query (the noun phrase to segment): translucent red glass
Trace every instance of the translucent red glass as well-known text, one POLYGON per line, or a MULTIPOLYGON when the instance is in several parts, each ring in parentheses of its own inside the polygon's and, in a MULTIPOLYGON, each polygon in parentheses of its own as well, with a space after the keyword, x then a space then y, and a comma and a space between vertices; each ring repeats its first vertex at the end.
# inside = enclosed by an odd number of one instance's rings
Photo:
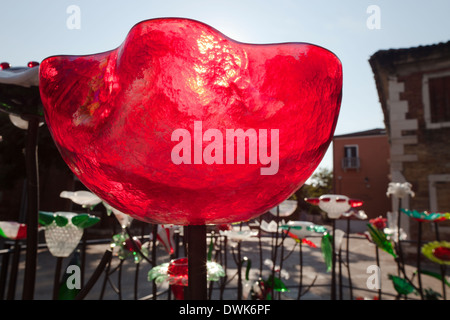
POLYGON ((6 62, 2 62, 1 64, 0 62, 0 70, 5 70, 10 68, 10 64, 6 62))
MULTIPOLYGON (((321 161, 332 139, 340 108, 342 84, 342 68, 339 59, 327 49, 306 43, 248 44, 232 40, 211 27, 200 22, 186 19, 171 18, 144 21, 134 26, 121 46, 112 51, 86 56, 56 56, 45 59, 40 66, 40 89, 47 124, 63 158, 72 170, 89 189, 115 208, 140 220, 156 223, 191 224, 219 224, 247 220, 258 216, 285 200, 307 180, 321 161), (202 135, 207 132, 226 135, 227 129, 259 132, 259 153, 264 148, 261 144, 262 133, 267 132, 267 150, 274 150, 275 142, 268 137, 278 129, 278 169, 272 174, 260 174, 268 165, 261 161, 251 162, 250 139, 245 143, 245 159, 238 159, 236 151, 231 163, 208 163, 201 152, 212 145, 213 139, 202 135), (171 154, 178 141, 172 141, 172 135, 177 128, 188 132, 194 150, 191 163, 174 164, 171 154), (198 155, 195 150, 199 140, 204 144, 198 155)), ((227 143, 218 139, 218 146, 227 143)), ((212 155, 219 156, 217 147, 212 155)))
POLYGON ((446 262, 450 262, 450 248, 446 247, 438 247, 433 250, 433 255, 437 258, 446 262))
POLYGON ((27 66, 30 68, 32 68, 39 65, 39 63, 35 61, 32 61, 28 62, 27 66))

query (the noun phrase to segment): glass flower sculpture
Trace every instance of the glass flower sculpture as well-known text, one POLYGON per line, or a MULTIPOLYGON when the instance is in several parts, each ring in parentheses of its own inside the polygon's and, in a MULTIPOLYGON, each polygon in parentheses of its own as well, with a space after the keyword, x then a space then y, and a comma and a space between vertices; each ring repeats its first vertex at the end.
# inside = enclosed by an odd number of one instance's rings
POLYGON ((321 161, 332 139, 340 108, 342 89, 342 66, 338 58, 331 52, 321 47, 306 43, 250 44, 234 41, 205 23, 183 18, 159 18, 140 22, 131 29, 123 43, 115 50, 86 56, 52 56, 41 61, 39 87, 47 125, 64 160, 85 186, 112 206, 136 218, 150 223, 188 225, 218 224, 249 220, 266 212, 286 199, 303 185, 321 161))
POLYGON ((422 246, 421 251, 428 259, 439 264, 444 265, 450 265, 450 242, 444 241, 434 241, 426 244, 422 246))
POLYGON ((87 214, 78 214, 71 212, 54 212, 56 213, 41 211, 39 213, 39 223, 43 228, 45 232, 45 239, 49 250, 54 257, 68 257, 76 247, 81 239, 85 228, 90 227, 100 221, 99 217, 87 214))
POLYGON ((395 212, 387 212, 387 227, 384 228, 383 231, 387 237, 387 239, 396 242, 399 240, 405 240, 407 239, 407 235, 405 231, 401 228, 399 230, 398 225, 398 212, 394 211, 395 212))
POLYGON ((344 230, 336 229, 334 235, 328 232, 324 233, 321 240, 321 249, 323 258, 327 268, 327 272, 330 272, 332 270, 333 256, 333 244, 334 248, 335 254, 339 253, 345 233, 344 230))
POLYGON ((250 238, 258 235, 258 231, 256 230, 246 229, 234 228, 230 229, 232 230, 220 230, 219 233, 221 236, 225 236, 226 237, 231 241, 231 245, 233 246, 242 241, 250 239, 250 238))
POLYGON ((130 216, 114 208, 105 202, 102 202, 106 209, 107 214, 110 215, 111 215, 112 212, 121 226, 123 230, 130 226, 133 220, 134 219, 130 216))
POLYGON ((13 221, 0 221, 0 236, 7 239, 16 240, 26 239, 27 233, 27 228, 26 224, 13 221))
MULTIPOLYGON (((188 259, 184 257, 172 260, 168 263, 164 263, 154 267, 148 272, 148 281, 154 281, 158 284, 165 282, 171 285, 172 292, 177 300, 181 300, 184 298, 183 289, 184 286, 188 286, 188 259)), ((216 262, 212 261, 207 261, 207 281, 218 281, 221 277, 225 276, 225 272, 222 266, 216 262)))
POLYGON ((296 210, 297 206, 297 201, 295 200, 285 200, 276 207, 273 208, 268 211, 274 216, 285 217, 289 216, 296 210))
POLYGON ((261 222, 257 221, 255 221, 256 223, 262 231, 269 233, 274 233, 279 231, 280 227, 281 226, 286 224, 284 220, 283 219, 280 223, 280 225, 276 222, 273 220, 272 220, 269 222, 262 220, 261 222))
POLYGON ((93 193, 88 191, 80 190, 82 191, 77 191, 73 192, 69 191, 63 191, 59 194, 61 198, 66 198, 71 200, 75 203, 82 206, 83 208, 87 208, 92 209, 98 204, 102 202, 102 199, 101 199, 93 193))
POLYGON ((415 194, 412 190, 412 186, 410 183, 406 182, 401 183, 399 182, 389 182, 388 187, 386 195, 388 196, 393 195, 401 199, 402 199, 408 196, 414 197, 416 195, 415 194))
POLYGON ((156 236, 159 243, 162 244, 167 253, 170 255, 174 253, 173 244, 174 246, 174 234, 175 232, 179 232, 179 226, 171 225, 158 225, 157 230, 157 234, 156 236))
POLYGON ((148 242, 142 244, 138 237, 134 237, 130 238, 127 233, 123 232, 112 237, 112 241, 110 245, 115 256, 122 260, 126 259, 131 256, 136 264, 141 262, 144 259, 143 255, 148 258, 149 253, 148 246, 148 242))
POLYGON ((426 211, 420 212, 416 210, 412 210, 401 208, 401 211, 410 217, 418 221, 423 222, 437 222, 446 220, 450 219, 450 214, 448 213, 444 213, 430 212, 426 211))
POLYGON ((313 235, 317 235, 324 234, 327 230, 324 226, 318 225, 308 221, 289 221, 285 224, 282 224, 280 227, 283 231, 296 240, 309 245, 309 246, 314 248, 317 246, 312 242, 307 240, 306 238, 313 235))
POLYGON ((349 197, 342 195, 326 194, 316 198, 306 198, 305 201, 312 204, 320 206, 318 207, 327 213, 328 218, 333 219, 338 219, 346 212, 352 208, 360 207, 364 203, 360 200, 354 199, 347 198, 349 197))
POLYGON ((368 217, 366 213, 362 210, 350 210, 348 211, 343 213, 342 216, 342 217, 350 219, 354 219, 353 218, 361 220, 366 220, 368 217))
POLYGON ((395 258, 397 258, 397 255, 391 242, 391 237, 385 233, 386 227, 387 219, 380 216, 374 219, 371 219, 367 225, 368 229, 368 239, 376 245, 381 249, 390 254, 395 258))

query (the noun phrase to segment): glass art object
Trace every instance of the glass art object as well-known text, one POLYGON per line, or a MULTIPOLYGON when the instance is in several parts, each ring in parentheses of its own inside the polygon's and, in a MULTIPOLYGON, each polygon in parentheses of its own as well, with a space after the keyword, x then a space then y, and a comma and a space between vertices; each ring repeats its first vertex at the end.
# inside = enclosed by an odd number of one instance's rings
POLYGON ((296 209, 297 207, 297 201, 295 200, 285 200, 277 206, 269 210, 270 213, 275 216, 284 217, 290 216, 296 209))
POLYGON ((413 185, 408 182, 402 182, 404 183, 396 182, 389 182, 388 187, 386 195, 388 196, 393 195, 401 199, 405 198, 409 196, 413 197, 416 195, 415 194, 412 190, 412 186, 413 185))
POLYGON ((261 222, 257 221, 255 221, 257 226, 263 231, 269 233, 274 233, 279 231, 281 225, 282 226, 286 224, 287 223, 283 220, 281 221, 279 226, 279 224, 276 221, 272 220, 269 222, 265 221, 267 220, 262 220, 261 222))
POLYGON ((407 239, 407 235, 405 231, 401 228, 399 230, 398 225, 398 213, 399 212, 396 211, 392 212, 387 212, 387 227, 385 227, 383 231, 386 235, 388 239, 393 241, 396 242, 399 240, 405 240, 407 239))
POLYGON ((319 208, 327 213, 328 218, 333 219, 339 219, 341 216, 352 208, 354 208, 362 206, 363 202, 360 200, 355 199, 351 199, 344 195, 326 194, 321 196, 318 198, 306 198, 305 201, 312 204, 319 206, 319 208))
POLYGON ((115 256, 118 256, 119 259, 124 260, 128 258, 128 257, 132 257, 134 262, 138 264, 145 258, 142 256, 149 257, 148 242, 142 244, 138 237, 134 237, 130 238, 126 232, 122 232, 117 234, 112 237, 112 241, 110 245, 115 256))
POLYGON ((15 240, 19 240, 26 239, 27 233, 27 228, 26 224, 13 221, 0 221, 0 236, 7 239, 15 240))
POLYGON ((75 203, 82 206, 83 208, 87 208, 92 209, 98 204, 102 202, 102 200, 98 196, 91 192, 82 190, 80 191, 74 191, 76 192, 68 191, 63 191, 59 194, 61 198, 66 198, 71 200, 75 203))
POLYGON ((220 230, 219 233, 222 237, 223 236, 227 237, 229 241, 230 240, 232 245, 236 245, 239 241, 240 242, 244 240, 247 240, 258 235, 258 231, 256 230, 246 229, 234 228, 230 230, 220 230))
POLYGON ((101 220, 98 217, 87 214, 79 214, 71 212, 54 212, 56 213, 41 211, 39 213, 39 223, 45 231, 45 239, 49 250, 54 257, 68 257, 76 247, 81 239, 85 228, 91 227, 101 220))
MULTIPOLYGON (((174 259, 169 262, 153 267, 148 274, 148 281, 154 281, 158 284, 165 282, 169 284, 174 295, 177 300, 184 300, 184 288, 182 287, 188 286, 188 258, 183 257, 183 258, 174 259)), ((222 266, 216 262, 212 261, 207 261, 207 281, 218 281, 221 277, 225 276, 225 272, 222 266)))
POLYGON ((448 213, 441 213, 424 211, 420 212, 416 210, 412 210, 401 208, 401 211, 410 217, 418 221, 423 222, 437 222, 446 220, 450 219, 450 214, 448 213))
POLYGON ((312 242, 305 239, 310 236, 317 235, 323 235, 328 230, 324 226, 318 225, 308 221, 289 221, 285 224, 281 224, 280 228, 291 237, 295 239, 300 242, 307 244, 311 247, 315 248, 317 246, 312 242))
POLYGON ((343 81, 341 62, 333 53, 319 46, 305 43, 253 44, 237 42, 204 23, 184 18, 160 18, 140 22, 131 29, 123 43, 115 50, 86 56, 53 56, 41 61, 39 85, 47 125, 65 162, 86 187, 112 206, 142 221, 161 224, 195 225, 218 224, 249 220, 266 212, 286 199, 303 185, 321 161, 333 137, 340 108, 343 81))
POLYGON ((444 241, 434 241, 426 244, 422 246, 421 251, 428 259, 439 264, 444 265, 450 265, 450 242, 444 241))
POLYGON ((374 243, 381 249, 390 254, 395 258, 397 258, 397 254, 395 253, 394 248, 390 240, 384 231, 386 226, 385 222, 386 221, 382 220, 383 224, 375 219, 374 218, 375 224, 369 223, 367 224, 369 236, 369 240, 370 240, 374 243))
POLYGON ((168 254, 171 255, 174 253, 173 244, 174 246, 174 234, 175 232, 179 232, 179 227, 174 225, 158 225, 157 233, 156 237, 157 237, 158 242, 162 244, 168 254))
POLYGON ((107 214, 110 215, 111 215, 112 212, 121 226, 123 230, 130 226, 133 220, 134 219, 130 216, 114 208, 105 202, 104 201, 102 202, 106 209, 107 214))
POLYGON ((390 274, 389 273, 388 278, 392 281, 394 288, 400 296, 401 295, 407 295, 416 291, 412 284, 407 281, 406 279, 390 274))
POLYGON ((350 209, 348 212, 344 212, 342 215, 343 218, 354 219, 362 220, 366 220, 368 217, 366 213, 362 210, 354 210, 350 209))

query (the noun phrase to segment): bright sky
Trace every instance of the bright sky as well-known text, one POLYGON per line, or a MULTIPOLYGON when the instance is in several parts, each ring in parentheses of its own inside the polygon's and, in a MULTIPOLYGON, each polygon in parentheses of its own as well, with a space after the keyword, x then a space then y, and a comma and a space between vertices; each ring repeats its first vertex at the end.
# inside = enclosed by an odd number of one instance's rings
MULTIPOLYGON (((87 1, 83 0, 1 0, 2 16, 0 20, 0 60, 8 62, 13 66, 24 66, 30 60, 40 61, 51 55, 68 54, 76 55, 97 53, 114 49, 122 43, 131 27, 142 20, 160 17, 183 17, 198 20, 208 24, 237 41, 252 43, 307 42, 325 47, 335 53, 342 61, 344 73, 344 89, 341 110, 335 134, 340 134, 384 127, 383 117, 371 69, 368 62, 369 57, 380 49, 404 48, 450 41, 450 0, 444 0, 347 0, 343 1, 327 0, 318 1, 288 0, 230 0, 224 1, 202 0, 132 0, 128 1, 106 0, 87 1), (79 29, 72 29, 67 26, 67 21, 71 22, 73 11, 66 12, 71 5, 79 8, 79 29), (374 15, 373 6, 378 6, 379 16, 374 15), (380 28, 368 28, 368 21, 374 26, 380 28)), ((331 146, 320 166, 332 168, 331 146)))

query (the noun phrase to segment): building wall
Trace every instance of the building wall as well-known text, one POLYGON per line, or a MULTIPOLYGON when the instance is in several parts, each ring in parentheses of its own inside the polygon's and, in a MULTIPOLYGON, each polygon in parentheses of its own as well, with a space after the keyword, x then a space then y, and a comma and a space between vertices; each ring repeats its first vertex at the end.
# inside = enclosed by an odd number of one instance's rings
MULTIPOLYGON (((428 88, 431 79, 450 75, 450 43, 400 50, 378 51, 370 60, 373 70, 389 136, 391 158, 390 177, 393 182, 411 182, 415 196, 409 199, 401 206, 420 211, 450 212, 450 122, 432 122, 430 116, 430 92, 428 88)), ((402 219, 402 227, 407 230, 409 239, 415 239, 417 235, 417 222, 413 219, 402 219)), ((423 224, 422 235, 425 240, 435 240, 435 224, 423 224)), ((450 234, 450 221, 439 223, 439 231, 442 240, 450 234)))
POLYGON ((341 138, 336 137, 333 141, 334 193, 345 195, 351 198, 356 198, 364 201, 363 209, 370 219, 380 216, 386 217, 386 212, 391 210, 391 204, 390 200, 386 195, 389 181, 389 144, 387 135, 373 135, 375 136, 352 137, 341 138), (357 169, 342 169, 342 158, 344 158, 344 145, 358 145, 360 162, 360 167, 357 169))
MULTIPOLYGON (((402 100, 408 102, 408 117, 417 121, 417 130, 413 131, 417 138, 417 143, 409 145, 405 147, 405 153, 416 155, 417 161, 403 164, 403 174, 406 180, 411 183, 416 194, 411 201, 411 206, 417 210, 431 210, 450 211, 450 207, 446 198, 450 198, 450 182, 448 176, 450 176, 450 127, 444 127, 428 128, 425 118, 425 108, 423 90, 423 83, 427 74, 445 71, 450 72, 450 68, 436 68, 428 67, 418 71, 412 70, 407 75, 398 75, 398 81, 404 83, 404 90, 400 95, 402 100), (437 188, 436 197, 432 198, 429 196, 433 188, 437 188), (443 196, 447 193, 447 197, 443 196)), ((405 68, 405 72, 410 68, 405 68)))

